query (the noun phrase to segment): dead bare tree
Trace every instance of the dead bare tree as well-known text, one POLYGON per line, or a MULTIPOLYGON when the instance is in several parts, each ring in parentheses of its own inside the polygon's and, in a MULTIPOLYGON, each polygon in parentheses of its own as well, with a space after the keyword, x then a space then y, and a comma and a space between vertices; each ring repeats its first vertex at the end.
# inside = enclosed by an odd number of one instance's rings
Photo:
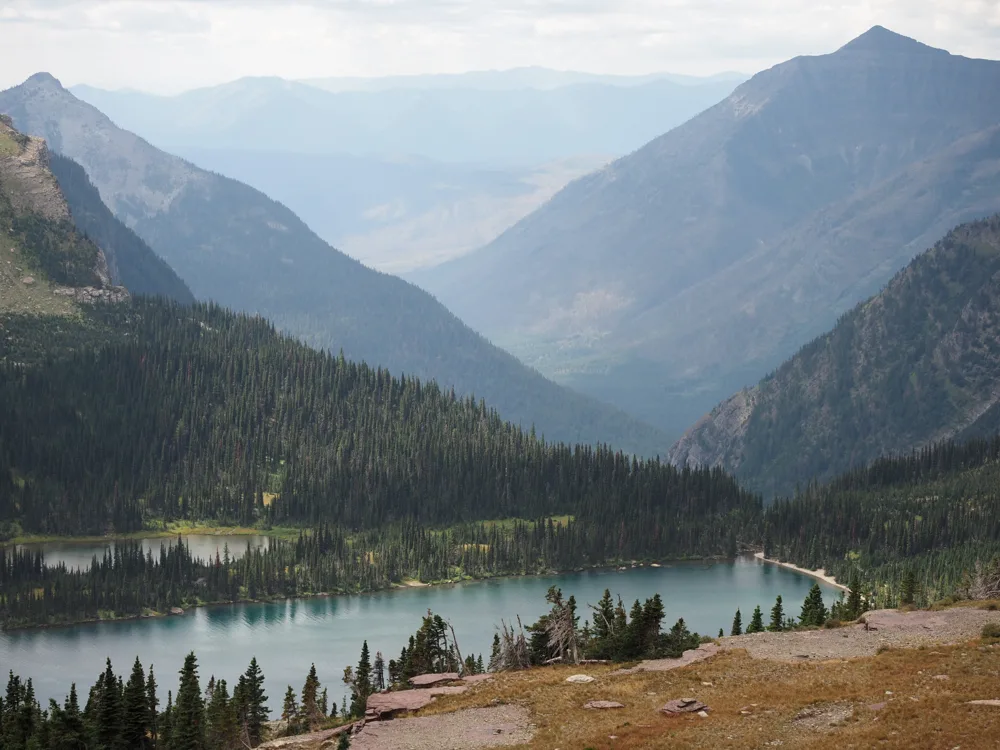
POLYGON ((963 588, 967 598, 974 600, 1000 599, 1000 557, 988 563, 977 560, 971 573, 966 576, 963 588))
POLYGON ((524 633, 524 628, 518 615, 517 621, 518 629, 514 629, 513 624, 509 625, 502 619, 499 631, 500 644, 496 654, 491 657, 489 668, 490 672, 515 671, 529 668, 531 663, 527 640, 524 633))

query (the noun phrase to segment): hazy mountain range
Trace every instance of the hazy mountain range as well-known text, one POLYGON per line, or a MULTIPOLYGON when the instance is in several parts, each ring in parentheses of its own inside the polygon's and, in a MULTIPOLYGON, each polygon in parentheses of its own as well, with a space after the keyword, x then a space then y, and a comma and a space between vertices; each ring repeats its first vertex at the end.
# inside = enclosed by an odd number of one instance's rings
POLYGON ((831 332, 814 340, 767 378, 723 402, 682 437, 669 453, 674 463, 721 466, 766 495, 791 493, 797 484, 824 480, 883 455, 902 454, 944 439, 994 435, 1000 427, 1000 215, 959 227, 897 274, 882 292, 851 310, 831 332))
POLYGON ((588 443, 604 441, 649 455, 667 449, 663 434, 615 410, 549 382, 472 331, 425 292, 397 278, 372 271, 328 246, 288 209, 246 185, 200 169, 119 128, 95 108, 75 98, 48 74, 37 74, 19 86, 0 93, 0 112, 8 113, 22 131, 45 137, 52 149, 80 163, 108 206, 181 276, 197 298, 265 316, 281 328, 322 349, 342 350, 348 358, 435 380, 444 387, 483 398, 506 418, 537 429, 551 439, 588 443))
POLYGON ((995 136, 1000 117, 1000 62, 960 58, 877 27, 832 54, 797 58, 755 75, 721 103, 598 172, 575 181, 488 246, 449 263, 411 276, 472 326, 550 376, 616 404, 676 434, 732 391, 756 380, 859 301, 874 292, 917 253, 958 223, 1000 210, 1000 150, 995 136))
POLYGON ((278 78, 252 78, 166 97, 131 91, 106 91, 85 86, 72 87, 71 91, 109 116, 116 124, 200 166, 240 180, 289 206, 326 241, 378 270, 399 272, 444 262, 486 244, 542 204, 567 183, 632 150, 727 96, 739 81, 737 74, 678 83, 664 76, 599 76, 539 69, 447 75, 324 82, 336 91, 278 78))

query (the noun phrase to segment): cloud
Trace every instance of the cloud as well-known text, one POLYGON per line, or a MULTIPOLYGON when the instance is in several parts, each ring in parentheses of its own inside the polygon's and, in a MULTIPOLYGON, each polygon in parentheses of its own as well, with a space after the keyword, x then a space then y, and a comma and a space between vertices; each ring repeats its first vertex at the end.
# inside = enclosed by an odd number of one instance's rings
POLYGON ((297 77, 443 72, 536 65, 611 73, 637 73, 664 70, 696 74, 735 69, 752 72, 793 56, 830 52, 876 23, 963 55, 995 57, 1000 31, 1000 0, 655 0, 294 0, 278 3, 261 0, 0 0, 0 48, 6 51, 0 86, 10 85, 43 68, 71 83, 85 82, 103 86, 172 90, 216 83, 246 75, 297 77))

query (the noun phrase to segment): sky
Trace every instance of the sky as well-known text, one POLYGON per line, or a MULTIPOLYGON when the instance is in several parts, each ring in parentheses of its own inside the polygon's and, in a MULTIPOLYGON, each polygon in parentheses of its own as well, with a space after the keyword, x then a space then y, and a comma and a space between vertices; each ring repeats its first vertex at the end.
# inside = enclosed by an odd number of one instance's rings
POLYGON ((974 57, 1000 57, 1000 0, 688 0, 0 0, 0 88, 11 86, 44 69, 68 85, 84 83, 105 88, 133 88, 167 94, 247 76, 274 75, 289 78, 449 73, 533 65, 606 74, 639 74, 663 71, 699 75, 728 71, 753 73, 796 55, 829 53, 876 23, 954 53, 974 57))

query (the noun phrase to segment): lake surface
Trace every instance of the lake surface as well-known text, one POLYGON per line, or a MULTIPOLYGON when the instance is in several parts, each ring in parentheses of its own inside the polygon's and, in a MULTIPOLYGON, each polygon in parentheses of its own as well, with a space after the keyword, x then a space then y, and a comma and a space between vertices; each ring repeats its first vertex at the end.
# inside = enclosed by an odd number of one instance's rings
MULTIPOLYGON (((555 576, 496 580, 439 587, 412 588, 364 595, 202 608, 177 617, 104 623, 0 634, 0 676, 10 670, 33 679, 35 690, 44 707, 51 696, 61 703, 74 681, 83 697, 103 669, 106 656, 111 658, 116 672, 127 675, 137 654, 145 667, 154 663, 161 694, 176 690, 184 655, 194 649, 199 659, 202 687, 212 674, 233 684, 255 654, 262 668, 272 713, 279 710, 287 684, 299 693, 311 664, 315 662, 320 680, 338 704, 345 690, 340 680, 345 666, 356 664, 362 643, 366 638, 373 654, 380 649, 388 660, 396 657, 429 608, 453 623, 463 655, 480 652, 487 661, 495 627, 503 617, 509 621, 519 615, 526 626, 546 611, 545 594, 550 585, 560 585, 565 595, 576 595, 582 622, 606 588, 621 596, 628 608, 634 600, 661 594, 666 612, 665 629, 682 616, 693 631, 715 636, 722 627, 728 634, 736 607, 741 608, 745 627, 756 604, 761 606, 766 621, 777 594, 782 596, 788 615, 796 615, 814 579, 752 558, 740 558, 731 562, 683 563, 622 571, 597 571, 555 576)), ((839 591, 821 582, 828 605, 839 597, 839 591)))
MULTIPOLYGON (((96 542, 58 541, 11 545, 4 547, 9 551, 15 549, 38 551, 43 552, 46 565, 54 566, 64 562, 68 568, 89 568, 94 556, 102 558, 107 551, 112 550, 124 540, 109 539, 96 542)), ((252 549, 267 548, 270 538, 263 535, 222 535, 198 534, 181 536, 195 558, 212 559, 217 554, 221 557, 227 545, 232 558, 238 558, 245 554, 248 543, 252 549)), ((159 554, 161 546, 169 547, 176 544, 177 537, 156 537, 128 540, 132 542, 139 542, 145 550, 151 550, 155 556, 159 554)))

